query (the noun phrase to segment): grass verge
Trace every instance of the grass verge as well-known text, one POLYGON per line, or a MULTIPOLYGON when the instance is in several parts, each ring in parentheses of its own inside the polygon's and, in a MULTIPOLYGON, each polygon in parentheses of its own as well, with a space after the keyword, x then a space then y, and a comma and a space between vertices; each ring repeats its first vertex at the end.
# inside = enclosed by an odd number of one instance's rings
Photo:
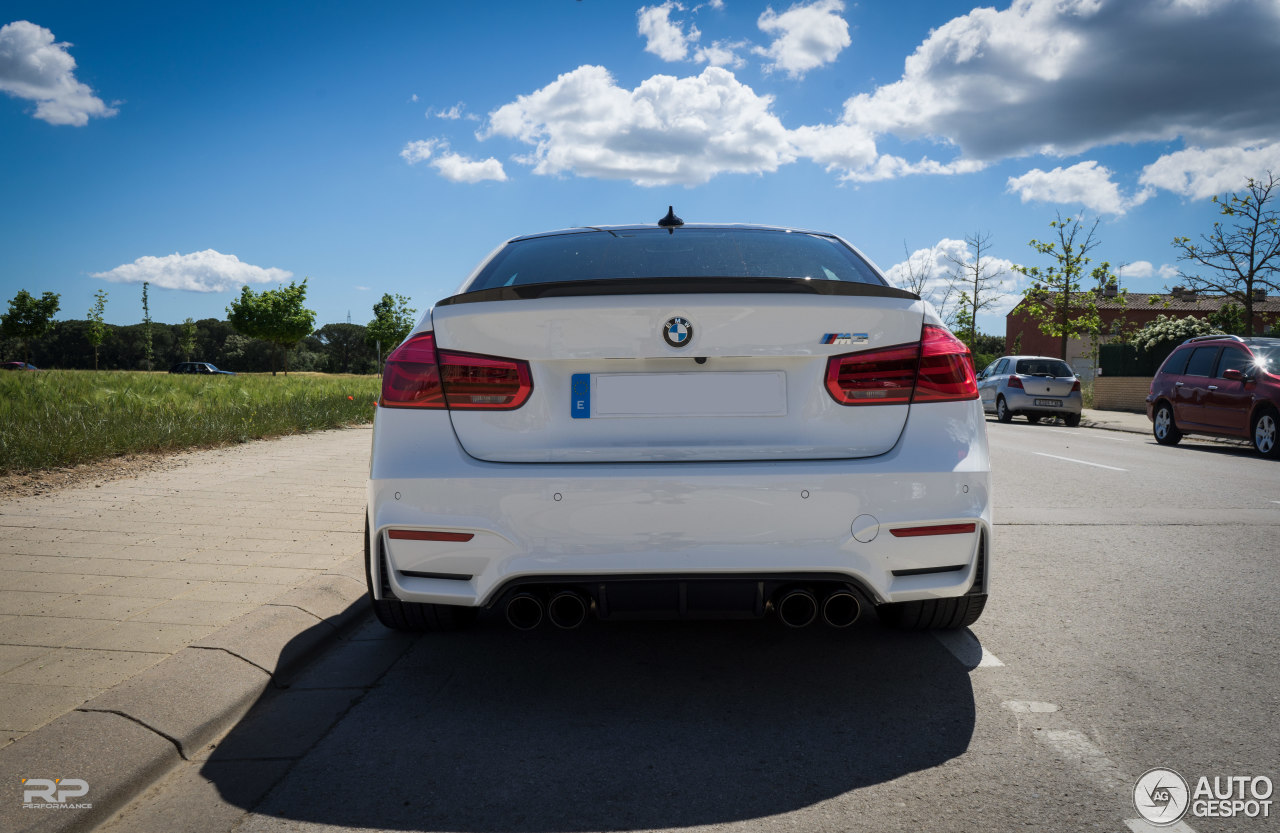
POLYGON ((176 451, 370 422, 379 389, 378 377, 311 375, 252 375, 204 377, 128 371, 52 371, 0 373, 0 473, 24 472, 80 464, 132 453, 176 451))

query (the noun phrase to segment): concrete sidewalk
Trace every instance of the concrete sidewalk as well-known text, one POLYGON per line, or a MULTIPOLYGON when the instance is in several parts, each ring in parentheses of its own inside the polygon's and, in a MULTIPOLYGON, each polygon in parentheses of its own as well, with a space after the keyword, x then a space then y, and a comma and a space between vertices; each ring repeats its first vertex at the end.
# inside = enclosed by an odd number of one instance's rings
POLYGON ((1145 413, 1135 413, 1120 411, 1105 411, 1085 408, 1082 412, 1081 426, 1084 427, 1151 435, 1152 429, 1152 423, 1145 413))
POLYGON ((89 779, 93 813, 67 826, 78 813, 28 811, 17 817, 19 828, 86 829, 175 760, 230 726, 265 688, 364 614, 362 525, 371 433, 368 427, 327 431, 180 455, 172 468, 116 481, 72 487, 51 494, 0 501, 0 774, 6 786, 0 793, 0 820, 23 801, 21 778, 89 779))

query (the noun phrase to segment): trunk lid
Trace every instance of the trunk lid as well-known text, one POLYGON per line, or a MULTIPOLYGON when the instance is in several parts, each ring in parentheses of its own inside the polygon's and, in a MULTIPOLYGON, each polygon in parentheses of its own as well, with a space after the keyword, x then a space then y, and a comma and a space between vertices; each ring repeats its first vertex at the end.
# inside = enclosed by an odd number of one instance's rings
POLYGON ((841 406, 824 385, 829 357, 920 341, 925 303, 881 287, 867 287, 864 294, 762 294, 755 292, 625 294, 550 296, 458 303, 463 296, 443 302, 432 311, 431 323, 439 349, 528 361, 534 390, 522 407, 509 411, 450 411, 454 432, 465 451, 476 459, 498 462, 630 462, 860 458, 885 453, 894 447, 907 419, 908 404, 841 406))

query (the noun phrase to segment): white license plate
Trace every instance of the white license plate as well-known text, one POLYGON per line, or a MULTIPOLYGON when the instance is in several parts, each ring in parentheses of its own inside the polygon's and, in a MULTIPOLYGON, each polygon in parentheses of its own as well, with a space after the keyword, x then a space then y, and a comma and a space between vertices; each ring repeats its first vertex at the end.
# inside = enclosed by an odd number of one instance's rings
POLYGON ((696 372, 691 373, 633 374, 593 374, 591 381, 591 416, 604 418, 635 417, 783 416, 787 414, 786 380, 784 372, 696 372))
POLYGON ((1037 399, 1033 402, 1036 406, 1053 407, 1060 407, 1063 405, 1063 401, 1058 399, 1037 399))

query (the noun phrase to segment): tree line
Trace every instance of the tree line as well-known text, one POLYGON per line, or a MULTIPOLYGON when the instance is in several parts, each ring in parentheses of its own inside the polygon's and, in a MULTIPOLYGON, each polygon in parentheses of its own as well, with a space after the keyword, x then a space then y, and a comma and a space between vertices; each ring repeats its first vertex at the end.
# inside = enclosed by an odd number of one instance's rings
POLYGON ((6 360, 21 359, 42 368, 124 370, 165 370, 181 361, 203 361, 234 372, 306 371, 365 374, 378 373, 384 356, 410 332, 416 320, 405 296, 386 294, 373 308, 374 318, 368 324, 332 323, 315 328, 315 312, 305 307, 306 282, 255 292, 246 286, 227 309, 227 320, 208 318, 168 325, 150 320, 147 283, 142 286, 142 322, 134 325, 116 325, 103 322, 108 293, 99 289, 85 319, 53 320, 61 305, 60 295, 48 291, 37 297, 22 289, 9 303, 8 312, 0 316, 0 355, 6 360))
MULTIPOLYGON (((1169 323, 1142 335, 1143 342, 1163 343, 1166 334, 1205 330, 1250 335, 1258 331, 1255 305, 1270 290, 1280 292, 1280 181, 1269 171, 1264 178, 1248 177, 1242 190, 1211 199, 1220 217, 1197 241, 1184 235, 1171 240, 1182 268, 1177 273, 1182 287, 1227 301, 1219 312, 1174 326, 1169 323)), ((1051 231, 1046 240, 1032 239, 1028 246, 1048 261, 1039 265, 1012 265, 1012 269, 1030 282, 1022 297, 1023 308, 1044 334, 1058 340, 1060 357, 1066 359, 1069 339, 1088 338, 1096 345, 1105 336, 1124 344, 1135 339, 1140 331, 1117 320, 1113 331, 1103 333, 1099 302, 1107 297, 1124 307, 1128 294, 1120 284, 1119 272, 1106 261, 1094 263, 1094 252, 1101 246, 1097 220, 1059 214, 1049 224, 1051 231)), ((940 289, 932 286, 934 263, 907 261, 902 286, 933 301, 946 322, 970 348, 979 367, 994 337, 977 332, 977 313, 999 301, 1004 294, 999 280, 1005 272, 989 256, 991 235, 979 232, 965 237, 965 256, 949 257, 951 266, 940 289)), ((1005 351, 1018 352, 1019 345, 1003 345, 1005 351)))

